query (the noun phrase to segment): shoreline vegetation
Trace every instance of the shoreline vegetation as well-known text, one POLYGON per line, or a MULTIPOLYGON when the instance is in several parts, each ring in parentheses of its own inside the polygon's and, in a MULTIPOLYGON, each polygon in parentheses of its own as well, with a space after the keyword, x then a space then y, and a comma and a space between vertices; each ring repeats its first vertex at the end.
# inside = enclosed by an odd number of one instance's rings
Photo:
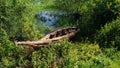
POLYGON ((120 66, 120 1, 118 0, 84 0, 86 1, 80 0, 33 0, 1 0, 0 3, 0 68, 119 68, 120 66), (48 43, 48 47, 42 47, 38 48, 35 50, 31 48, 26 48, 22 46, 16 46, 13 41, 24 41, 31 40, 29 41, 38 40, 45 36, 44 30, 45 31, 51 31, 52 28, 48 26, 44 25, 37 25, 37 20, 34 15, 42 11, 50 11, 54 13, 54 11, 57 12, 61 11, 66 12, 67 15, 62 16, 62 15, 59 16, 59 20, 54 24, 54 26, 62 28, 69 27, 76 27, 80 29, 80 33, 79 31, 74 37, 69 40, 60 40, 56 42, 49 44, 48 43))

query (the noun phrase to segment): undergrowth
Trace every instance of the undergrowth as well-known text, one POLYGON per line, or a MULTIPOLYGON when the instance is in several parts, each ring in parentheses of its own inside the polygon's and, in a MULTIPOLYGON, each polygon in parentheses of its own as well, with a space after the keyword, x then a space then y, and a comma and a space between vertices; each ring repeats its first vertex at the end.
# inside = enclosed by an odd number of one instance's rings
POLYGON ((38 0, 34 0, 36 1, 30 0, 27 1, 23 0, 1 0, 0 3, 0 68, 119 68, 120 66, 120 25, 119 10, 120 12, 119 4, 119 0, 85 0, 87 1, 79 0, 72 1, 68 0, 38 0), (50 44, 46 47, 41 47, 35 50, 31 48, 25 48, 21 46, 17 46, 13 43, 16 41, 33 40, 37 40, 41 38, 46 34, 42 33, 45 31, 47 32, 51 29, 50 28, 44 25, 40 24, 36 24, 35 15, 38 12, 43 10, 58 11, 64 11, 68 13, 67 15, 63 16, 61 16, 57 24, 56 25, 61 27, 65 27, 72 26, 80 28, 80 32, 77 34, 76 39, 78 42, 68 41, 66 40, 54 42, 55 43, 50 44))

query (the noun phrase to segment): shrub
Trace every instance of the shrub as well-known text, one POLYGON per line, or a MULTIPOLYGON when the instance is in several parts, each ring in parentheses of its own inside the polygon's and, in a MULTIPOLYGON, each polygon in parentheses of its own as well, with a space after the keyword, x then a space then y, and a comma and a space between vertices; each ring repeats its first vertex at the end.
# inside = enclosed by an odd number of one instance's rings
MULTIPOLYGON (((107 55, 109 55, 109 52, 107 52, 103 53, 101 49, 100 50, 99 45, 95 44, 83 43, 75 44, 65 41, 59 41, 59 42, 49 45, 48 48, 42 48, 38 51, 36 51, 32 53, 32 61, 33 67, 58 67, 62 68, 60 67, 65 68, 90 68, 90 67, 94 68, 98 67, 99 68, 103 67, 107 68, 111 66, 113 61, 111 58, 112 57, 107 55)), ((112 50, 110 51, 115 53, 116 51, 115 52, 113 48, 112 50)), ((115 58, 118 59, 120 58, 115 58)), ((118 65, 117 63, 116 65, 118 65)))
POLYGON ((8 67, 12 68, 10 67, 14 68, 15 67, 24 65, 24 63, 23 62, 27 60, 25 59, 26 57, 30 52, 31 51, 26 50, 22 47, 15 46, 13 42, 10 41, 8 36, 7 35, 7 34, 4 29, 1 29, 0 34, 0 59, 1 57, 0 62, 0 68, 7 67, 8 67))
POLYGON ((99 43, 101 47, 116 47, 120 48, 120 21, 119 23, 120 19, 119 17, 118 19, 111 22, 112 23, 107 24, 103 27, 102 27, 100 31, 98 31, 98 33, 96 37, 97 43, 99 43))
POLYGON ((83 14, 83 18, 82 16, 79 22, 80 23, 79 26, 81 29, 82 35, 85 36, 83 35, 87 36, 91 36, 95 34, 97 29, 98 31, 101 27, 102 26, 106 25, 105 24, 114 20, 116 20, 116 19, 119 15, 120 7, 119 6, 120 2, 117 0, 95 0, 92 2, 90 3, 95 5, 87 8, 89 9, 86 13, 84 12, 86 14, 83 14))
POLYGON ((1 7, 0 12, 0 24, 2 25, 1 29, 2 27, 6 32, 9 38, 9 39, 13 41, 14 40, 25 40, 27 39, 34 40, 42 37, 42 35, 41 31, 36 28, 35 22, 33 16, 34 18, 32 11, 30 10, 32 10, 29 6, 29 1, 19 0, 1 0, 0 5, 0 9, 1 7), (40 34, 41 32, 41 36, 40 34))
POLYGON ((60 25, 66 24, 65 25, 69 26, 68 25, 72 26, 70 25, 74 26, 72 25, 79 27, 81 29, 81 33, 82 37, 87 37, 85 36, 89 37, 93 36, 96 32, 97 29, 100 29, 100 27, 105 25, 107 22, 111 22, 111 21, 116 19, 119 14, 120 9, 119 6, 120 2, 117 0, 88 0, 84 1, 82 0, 76 1, 78 0, 72 1, 66 0, 62 1, 64 0, 56 0, 55 5, 57 5, 59 9, 60 9, 69 13, 76 13, 80 15, 78 19, 76 20, 74 17, 74 15, 68 15, 65 19, 65 16, 62 20, 61 18, 60 25))
POLYGON ((95 0, 96 5, 94 9, 92 10, 94 10, 93 17, 95 19, 93 19, 96 24, 98 24, 98 26, 104 25, 108 22, 112 22, 111 21, 116 19, 119 14, 120 9, 119 6, 120 2, 117 0, 95 0))

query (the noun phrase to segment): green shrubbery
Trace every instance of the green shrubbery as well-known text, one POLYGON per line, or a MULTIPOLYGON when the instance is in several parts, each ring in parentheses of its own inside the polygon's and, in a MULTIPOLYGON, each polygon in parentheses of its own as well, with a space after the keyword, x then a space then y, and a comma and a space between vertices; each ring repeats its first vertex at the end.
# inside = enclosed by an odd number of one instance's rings
POLYGON ((0 12, 0 24, 2 25, 1 28, 3 28, 6 32, 9 37, 10 40, 24 40, 28 39, 33 40, 40 38, 41 38, 40 32, 42 35, 41 31, 36 28, 37 27, 34 22, 35 22, 33 17, 35 16, 33 15, 31 9, 29 5, 29 1, 19 0, 2 0, 0 3, 0 9, 1 7, 0 12))
MULTIPOLYGON (((39 7, 39 5, 36 10, 36 5, 31 4, 29 3, 34 1, 30 0, 29 0, 30 2, 23 0, 1 0, 0 3, 0 68, 15 68, 19 67, 26 68, 54 68, 52 67, 59 68, 119 68, 120 64, 120 59, 119 61, 120 55, 120 50, 119 52, 120 46, 120 18, 117 18, 119 14, 120 9, 119 8, 119 1, 117 0, 85 0, 87 1, 79 0, 73 0, 75 1, 65 0, 44 0, 44 5, 41 9, 46 8, 44 9, 49 8, 53 6, 60 10, 66 11, 67 12, 71 14, 65 17, 61 17, 61 18, 58 24, 59 26, 61 25, 65 27, 68 26, 76 26, 81 29, 80 33, 77 38, 81 38, 88 37, 88 40, 93 38, 92 42, 96 42, 96 44, 94 44, 89 41, 89 43, 83 40, 78 40, 83 42, 80 42, 74 43, 65 40, 56 42, 48 45, 48 47, 42 47, 35 50, 28 49, 21 46, 16 46, 13 42, 15 41, 22 40, 35 40, 39 39, 44 35, 42 32, 47 29, 46 26, 42 25, 42 26, 35 25, 34 14, 39 7), (75 14, 81 15, 78 17, 80 18, 74 19, 76 18, 75 14), (47 1, 49 1, 49 3, 47 3, 47 8, 45 5, 47 1), (52 6, 50 6, 51 4, 50 3, 52 2, 52 6), (35 11, 30 11, 33 10, 35 11)), ((40 0, 35 0, 38 1, 40 0)))
POLYGON ((17 67, 24 67, 29 64, 30 60, 29 62, 28 57, 26 60, 26 56, 31 52, 27 49, 22 48, 24 47, 19 46, 19 47, 14 45, 13 41, 24 40, 32 40, 39 39, 43 36, 42 31, 38 29, 38 25, 37 27, 35 23, 33 16, 34 18, 34 14, 32 14, 31 7, 30 9, 29 3, 28 1, 22 0, 1 0, 0 3, 0 68, 5 68, 3 67, 9 68, 7 67, 12 68, 19 66, 17 67))
POLYGON ((11 67, 9 68, 19 66, 20 64, 23 65, 23 57, 24 59, 26 54, 24 53, 30 52, 26 50, 22 47, 18 47, 14 45, 15 44, 10 41, 8 36, 6 32, 2 29, 1 28, 0 37, 0 59, 1 57, 0 62, 0 68, 7 67, 11 67))
POLYGON ((102 49, 98 46, 100 45, 94 44, 84 43, 74 44, 67 41, 60 41, 53 44, 51 44, 47 47, 38 49, 37 51, 31 52, 27 50, 22 48, 23 47, 17 47, 12 44, 8 42, 7 41, 5 45, 4 43, 4 48, 2 44, 1 46, 2 46, 0 49, 1 49, 0 54, 0 59, 1 57, 0 63, 0 67, 23 67, 44 68, 54 67, 65 68, 88 68, 92 67, 92 68, 96 67, 100 68, 103 67, 107 68, 109 67, 113 68, 119 66, 119 62, 118 59, 120 58, 120 54, 117 50, 113 48, 109 49, 102 49))
POLYGON ((51 67, 66 68, 90 68, 90 67, 94 68, 98 67, 99 68, 103 67, 108 68, 112 68, 113 64, 115 64, 117 68, 118 65, 119 67, 119 63, 115 63, 118 62, 120 62, 116 60, 120 58, 118 57, 117 56, 114 60, 113 58, 115 55, 116 53, 119 57, 120 55, 114 48, 109 49, 105 49, 101 50, 99 46, 100 45, 94 44, 83 43, 75 44, 65 41, 61 41, 59 42, 58 42, 49 46, 48 48, 42 48, 38 51, 33 52, 32 55, 32 61, 33 67, 47 68, 51 67), (112 52, 112 56, 111 53, 108 52, 112 52))
POLYGON ((116 47, 120 48, 120 18, 116 19, 118 20, 115 20, 112 22, 108 24, 107 23, 104 27, 103 26, 99 32, 98 30, 98 35, 96 36, 97 44, 98 42, 101 46, 102 47, 116 47))
POLYGON ((89 37, 93 36, 96 32, 96 30, 98 30, 108 22, 112 22, 111 21, 116 19, 119 14, 120 9, 119 6, 120 2, 117 0, 88 0, 84 1, 82 0, 76 1, 78 0, 73 1, 65 0, 64 1, 60 0, 56 0, 56 4, 54 5, 56 5, 62 10, 67 12, 69 13, 67 14, 72 13, 66 17, 62 17, 61 21, 60 20, 60 25, 65 26, 62 24, 66 24, 68 26, 76 26, 80 28, 81 30, 81 34, 83 38, 83 36, 87 37, 85 36, 89 37), (72 14, 76 13, 79 14, 79 18, 75 20, 75 16, 72 14), (64 22, 61 22, 62 20, 64 22))

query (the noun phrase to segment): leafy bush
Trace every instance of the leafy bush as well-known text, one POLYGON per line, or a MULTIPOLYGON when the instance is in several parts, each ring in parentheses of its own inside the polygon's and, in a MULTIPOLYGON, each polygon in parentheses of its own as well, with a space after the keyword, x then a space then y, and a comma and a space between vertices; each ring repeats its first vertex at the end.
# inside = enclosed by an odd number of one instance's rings
MULTIPOLYGON (((33 40, 38 39, 42 37, 43 36, 42 31, 43 30, 49 29, 49 28, 43 25, 42 26, 36 25, 33 17, 34 12, 31 11, 32 9, 39 10, 31 6, 37 7, 33 5, 34 4, 29 5, 28 1, 22 0, 1 0, 0 5, 1 9, 0 10, 0 68, 50 68, 79 68, 119 68, 120 66, 120 59, 119 61, 120 55, 120 51, 116 48, 120 48, 120 18, 117 19, 110 23, 108 23, 103 27, 101 29, 98 33, 96 37, 96 40, 98 44, 92 44, 87 42, 81 43, 72 43, 65 40, 56 42, 48 45, 47 47, 43 47, 39 48, 36 50, 26 49, 21 46, 17 46, 11 41, 16 40, 28 40, 26 39, 33 40), (113 47, 111 48, 102 48, 104 47, 113 47)), ((67 16, 62 18, 60 22, 61 25, 66 26, 76 26, 80 28, 82 34, 78 36, 82 36, 88 37, 88 35, 92 34, 96 32, 97 31, 95 30, 100 28, 101 24, 111 21, 116 18, 119 10, 118 8, 119 6, 117 0, 89 0, 85 1, 81 0, 80 1, 76 0, 75 1, 65 0, 55 0, 57 6, 58 10, 59 8, 71 13, 77 13, 82 16, 80 17, 76 20, 74 15, 67 16), (103 17, 104 19, 100 18, 100 20, 99 17, 103 17), (110 16, 110 18, 107 17, 110 16), (103 23, 100 22, 103 21, 103 23), (98 11, 95 10, 97 9, 98 11)), ((49 1, 47 4, 49 3, 53 5, 54 0, 41 0, 45 3, 48 1, 49 1)), ((30 3, 34 1, 30 0, 30 3)), ((45 4, 44 5, 42 9, 45 7, 45 4)), ((47 6, 51 7, 53 7, 48 5, 47 6)), ((35 0, 36 2, 39 0, 35 0)))
POLYGON ((91 3, 93 3, 93 0, 85 0, 87 1, 79 0, 80 1, 76 0, 72 1, 66 0, 56 0, 55 3, 56 7, 57 5, 59 9, 71 12, 76 13, 83 13, 87 11, 88 11, 88 7, 93 6, 91 5, 95 5, 91 3))
POLYGON ((10 67, 14 68, 13 67, 21 66, 21 67, 25 64, 23 62, 27 61, 26 60, 25 58, 27 58, 27 55, 31 52, 27 50, 20 46, 19 47, 14 45, 15 44, 10 41, 8 36, 7 35, 7 34, 4 29, 1 29, 0 34, 0 59, 1 57, 0 62, 0 68, 7 67, 12 68, 10 67))
POLYGON ((98 30, 107 23, 113 21, 111 20, 116 20, 116 19, 119 15, 120 8, 119 7, 120 2, 116 0, 94 0, 92 4, 96 5, 94 6, 90 9, 89 8, 89 12, 88 10, 84 15, 83 18, 80 19, 81 24, 79 24, 79 28, 80 27, 82 31, 82 35, 85 36, 83 35, 91 37, 92 35, 92 37, 95 36, 96 32, 96 30, 98 30))
POLYGON ((96 32, 97 29, 100 29, 101 26, 104 26, 104 24, 111 21, 116 19, 119 14, 120 9, 119 6, 120 2, 117 0, 85 0, 87 1, 79 0, 80 1, 76 0, 72 1, 66 0, 62 1, 64 0, 56 0, 55 3, 55 5, 57 5, 59 9, 60 9, 69 13, 74 13, 72 14, 76 13, 79 14, 79 17, 76 21, 76 17, 75 19, 74 15, 71 14, 69 15, 65 18, 65 16, 62 20, 61 18, 60 25, 62 24, 62 25, 64 24, 68 26, 69 24, 70 26, 73 25, 79 27, 81 29, 81 33, 82 37, 84 36, 91 37, 91 36, 93 37, 96 32))
POLYGON ((52 67, 69 68, 75 67, 73 68, 82 68, 87 67, 85 68, 96 67, 100 68, 103 67, 112 67, 119 66, 119 64, 118 64, 120 61, 116 61, 120 58, 120 53, 115 51, 117 51, 117 50, 110 48, 112 49, 107 49, 101 50, 97 44, 84 43, 74 44, 64 40, 65 41, 61 41, 51 44, 47 47, 40 48, 36 51, 31 52, 29 49, 24 49, 23 47, 19 47, 15 46, 12 42, 9 41, 7 36, 2 36, 6 34, 5 33, 3 29, 1 35, 1 37, 4 42, 0 43, 0 51, 0 67, 32 67, 36 68, 37 67, 41 68, 48 67, 52 67))
POLYGON ((113 22, 110 23, 105 25, 106 26, 102 27, 100 31, 98 31, 98 35, 96 37, 97 43, 101 44, 100 45, 100 46, 105 47, 116 47, 120 48, 120 21, 119 23, 120 19, 119 17, 118 19, 113 21, 113 22))
MULTIPOLYGON (((46 48, 42 48, 38 51, 33 52, 32 55, 32 61, 33 67, 41 67, 39 68, 50 67, 71 68, 92 68, 90 67, 94 68, 98 67, 99 68, 103 67, 107 68, 112 66, 112 62, 118 62, 120 61, 116 61, 112 59, 111 58, 115 56, 118 58, 115 59, 119 59, 119 57, 116 56, 115 53, 119 56, 120 56, 120 54, 116 52, 114 48, 109 51, 109 49, 107 50, 102 50, 98 47, 100 46, 96 44, 83 43, 75 44, 65 41, 60 41, 58 42, 50 45, 46 48), (108 52, 113 52, 112 55, 108 52), (107 52, 104 52, 105 51, 107 52), (109 56, 110 55, 112 56, 109 56)), ((119 65, 118 63, 114 63, 115 65, 119 65)))
POLYGON ((8 35, 10 40, 25 40, 27 39, 34 40, 42 37, 42 35, 41 31, 37 29, 35 23, 32 22, 35 22, 33 17, 34 17, 32 13, 31 8, 29 6, 29 1, 19 0, 1 0, 0 5, 1 9, 0 10, 0 24, 2 25, 1 29, 2 28, 7 32, 7 36, 8 35), (41 36, 40 34, 41 32, 41 36))
POLYGON ((95 21, 98 25, 102 26, 100 25, 103 25, 108 22, 112 22, 111 21, 116 19, 119 14, 120 8, 119 9, 120 5, 119 6, 120 2, 117 0, 96 0, 95 2, 96 4, 96 8, 95 6, 93 15, 94 19, 94 23, 95 21))

